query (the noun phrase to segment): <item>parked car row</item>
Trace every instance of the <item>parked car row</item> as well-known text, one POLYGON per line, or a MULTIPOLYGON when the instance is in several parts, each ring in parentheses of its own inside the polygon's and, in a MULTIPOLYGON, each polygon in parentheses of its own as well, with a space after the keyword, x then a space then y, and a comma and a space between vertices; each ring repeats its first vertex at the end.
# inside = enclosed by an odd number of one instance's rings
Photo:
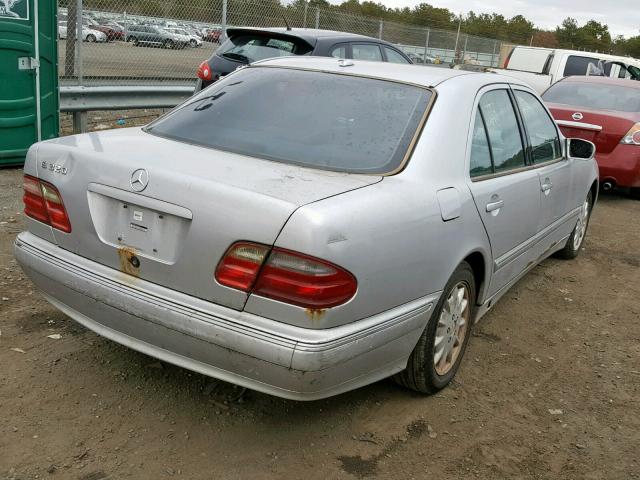
MULTIPOLYGON (((145 25, 163 28, 175 28, 186 31, 188 36, 195 37, 201 41, 219 42, 222 29, 220 25, 214 25, 193 21, 180 21, 147 16, 133 15, 128 15, 123 12, 114 12, 85 9, 83 13, 83 23, 92 28, 102 31, 108 36, 109 40, 124 40, 126 36, 125 32, 130 26, 145 25)), ((68 12, 67 8, 61 6, 58 10, 58 19, 61 21, 66 21, 68 12)))
MULTIPOLYGON (((183 48, 187 46, 194 48, 201 47, 204 41, 219 42, 221 30, 217 28, 194 29, 184 25, 179 25, 174 22, 156 23, 133 23, 123 24, 107 18, 93 17, 83 17, 83 40, 90 42, 125 41, 132 42, 136 45, 145 46, 159 46, 167 48, 183 48)), ((67 38, 67 28, 66 15, 62 15, 58 23, 58 38, 63 39, 67 38)))

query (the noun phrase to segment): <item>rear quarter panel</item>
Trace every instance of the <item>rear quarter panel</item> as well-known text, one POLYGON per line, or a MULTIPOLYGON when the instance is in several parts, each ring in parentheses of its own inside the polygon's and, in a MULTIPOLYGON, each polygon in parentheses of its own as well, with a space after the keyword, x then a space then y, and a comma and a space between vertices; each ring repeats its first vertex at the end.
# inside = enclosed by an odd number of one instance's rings
POLYGON ((287 323, 307 328, 329 328, 365 318, 441 290, 460 261, 471 251, 477 249, 477 235, 464 232, 485 234, 470 196, 461 189, 462 211, 460 218, 443 222, 434 187, 418 180, 398 177, 386 177, 383 182, 302 207, 294 213, 276 241, 276 246, 298 251, 331 261, 354 274, 358 282, 358 290, 354 298, 346 304, 319 312, 307 310, 261 297, 250 296, 244 310, 276 320, 286 318, 287 323))

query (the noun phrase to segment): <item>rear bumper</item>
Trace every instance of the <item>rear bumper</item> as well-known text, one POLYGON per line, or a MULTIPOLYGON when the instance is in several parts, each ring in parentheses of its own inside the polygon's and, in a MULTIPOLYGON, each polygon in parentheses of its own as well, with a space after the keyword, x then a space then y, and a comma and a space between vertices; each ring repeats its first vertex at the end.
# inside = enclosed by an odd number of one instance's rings
POLYGON ((79 323, 105 337, 146 354, 191 370, 273 395, 298 400, 314 400, 338 394, 379 380, 402 370, 426 323, 440 293, 433 294, 369 318, 338 327, 324 330, 300 328, 210 303, 125 274, 64 250, 27 232, 22 232, 15 241, 15 256, 25 272, 51 303, 79 323))
POLYGON ((608 154, 596 153, 596 160, 598 164, 600 173, 600 183, 609 180, 613 180, 616 185, 622 187, 640 187, 640 146, 634 145, 625 145, 619 144, 608 154))

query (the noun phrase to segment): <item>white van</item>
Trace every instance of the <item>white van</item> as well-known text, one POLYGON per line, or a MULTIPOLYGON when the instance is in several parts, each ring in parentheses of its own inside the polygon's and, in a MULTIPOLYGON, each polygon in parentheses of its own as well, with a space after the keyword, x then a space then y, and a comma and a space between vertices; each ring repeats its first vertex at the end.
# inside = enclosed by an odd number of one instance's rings
POLYGON ((624 57, 598 53, 570 50, 515 46, 507 57, 503 69, 488 69, 497 73, 515 77, 527 82, 537 91, 541 93, 554 83, 567 76, 576 75, 603 75, 618 78, 626 78, 634 80, 640 80, 640 60, 629 57, 624 57))

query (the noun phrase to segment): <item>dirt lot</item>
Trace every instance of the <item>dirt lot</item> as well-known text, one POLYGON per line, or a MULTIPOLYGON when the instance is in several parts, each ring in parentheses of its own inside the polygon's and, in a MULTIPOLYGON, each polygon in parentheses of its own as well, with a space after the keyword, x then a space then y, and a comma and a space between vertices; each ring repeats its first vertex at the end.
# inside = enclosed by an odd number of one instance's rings
MULTIPOLYGON (((83 42, 82 46, 83 54, 83 74, 87 76, 131 78, 129 77, 187 79, 195 81, 195 75, 198 65, 204 60, 210 57, 219 45, 206 42, 199 48, 187 48, 180 50, 171 50, 160 48, 137 47, 130 43, 119 42, 99 43, 91 43, 83 42)), ((61 76, 65 74, 66 40, 58 40, 58 69, 61 76)))
POLYGON ((241 395, 237 388, 157 361, 103 339, 77 325, 43 301, 12 258, 12 242, 22 227, 20 196, 21 173, 18 169, 0 171, 0 479, 56 478, 90 480, 133 478, 236 479, 243 478, 342 479, 358 478, 519 479, 640 479, 640 238, 640 203, 621 196, 604 196, 595 210, 584 251, 576 261, 547 260, 520 282, 477 327, 455 384, 431 398, 412 393, 385 381, 331 399, 309 403, 286 401, 249 391, 241 395))

